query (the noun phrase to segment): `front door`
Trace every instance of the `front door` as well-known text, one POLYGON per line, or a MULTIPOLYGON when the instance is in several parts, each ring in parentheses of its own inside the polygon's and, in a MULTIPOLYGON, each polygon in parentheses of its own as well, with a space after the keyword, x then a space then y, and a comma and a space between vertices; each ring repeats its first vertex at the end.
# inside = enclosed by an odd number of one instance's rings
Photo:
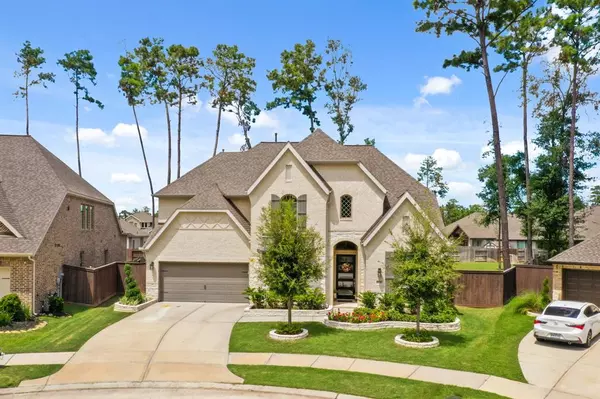
POLYGON ((354 301, 356 293, 356 278, 355 280, 356 272, 356 255, 336 255, 336 281, 337 301, 354 301))

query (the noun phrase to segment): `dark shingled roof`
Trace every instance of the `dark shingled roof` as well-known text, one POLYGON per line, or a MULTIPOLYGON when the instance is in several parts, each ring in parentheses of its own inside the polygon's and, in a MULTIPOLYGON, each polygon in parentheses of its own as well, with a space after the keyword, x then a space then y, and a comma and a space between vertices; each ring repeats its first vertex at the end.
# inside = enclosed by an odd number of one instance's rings
POLYGON ((0 253, 34 254, 41 243, 61 204, 67 194, 88 198, 96 201, 112 204, 112 202, 30 136, 0 135, 0 186, 4 196, 0 201, 0 214, 24 237, 18 238, 7 236, 0 237, 0 253))
MULTIPOLYGON (((467 237, 471 239, 486 239, 497 240, 498 234, 498 223, 493 223, 488 226, 484 226, 481 222, 483 219, 483 215, 477 211, 461 219, 446 226, 443 231, 446 236, 449 236, 458 226, 462 230, 467 237)), ((515 215, 508 215, 508 222, 509 240, 525 240, 528 238, 522 234, 522 222, 515 215)), ((534 237, 534 241, 540 238, 534 237)))
POLYGON ((575 264, 596 265, 600 265, 600 234, 588 239, 562 252, 547 261, 556 264, 575 264))
MULTIPOLYGON (((301 157, 309 164, 333 162, 361 162, 387 190, 387 202, 392 208, 405 192, 409 192, 418 203, 429 213, 436 224, 443 225, 436 198, 430 191, 373 146, 361 145, 341 145, 319 129, 315 131, 302 141, 291 143, 301 157)), ((259 143, 249 151, 241 152, 221 153, 193 169, 179 179, 157 192, 155 196, 193 196, 203 192, 209 185, 218 183, 218 187, 225 197, 246 196, 248 189, 275 158, 287 143, 282 142, 276 143, 259 143)))

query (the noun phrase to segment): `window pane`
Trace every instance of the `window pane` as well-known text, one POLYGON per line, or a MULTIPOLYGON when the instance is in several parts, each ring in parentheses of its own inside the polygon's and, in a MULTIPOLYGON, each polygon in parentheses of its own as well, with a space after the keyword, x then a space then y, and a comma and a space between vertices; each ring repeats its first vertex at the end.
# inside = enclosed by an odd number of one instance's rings
POLYGON ((340 217, 343 218, 351 218, 352 216, 352 197, 348 195, 345 195, 341 197, 340 206, 340 217))

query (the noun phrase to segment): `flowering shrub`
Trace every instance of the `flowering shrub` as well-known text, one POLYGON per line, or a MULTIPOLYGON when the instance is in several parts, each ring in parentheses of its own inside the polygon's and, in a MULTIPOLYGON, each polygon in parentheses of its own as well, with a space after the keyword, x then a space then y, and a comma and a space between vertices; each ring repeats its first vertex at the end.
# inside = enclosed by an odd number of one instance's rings
MULTIPOLYGON (((372 323, 386 321, 393 321, 416 322, 416 315, 403 313, 393 309, 388 311, 376 309, 371 309, 360 307, 351 312, 328 312, 328 319, 333 321, 353 323, 372 323)), ((456 314, 446 313, 433 315, 423 314, 421 318, 421 322, 442 323, 449 323, 454 321, 456 317, 456 314)))

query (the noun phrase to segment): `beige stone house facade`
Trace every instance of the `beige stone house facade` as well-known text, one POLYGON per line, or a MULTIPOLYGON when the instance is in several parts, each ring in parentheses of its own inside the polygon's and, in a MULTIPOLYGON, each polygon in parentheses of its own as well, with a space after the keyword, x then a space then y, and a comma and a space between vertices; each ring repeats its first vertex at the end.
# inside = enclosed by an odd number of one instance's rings
POLYGON ((366 290, 381 292, 386 288, 386 260, 395 239, 402 240, 402 228, 415 212, 426 213, 440 235, 441 217, 434 195, 374 147, 363 145, 340 145, 318 129, 301 142, 280 142, 260 143, 248 151, 218 154, 158 192, 159 206, 158 225, 145 246, 147 269, 146 294, 168 301, 246 302, 242 292, 248 286, 258 286, 256 256, 259 251, 257 233, 262 209, 285 200, 295 201, 298 214, 306 215, 308 224, 320 233, 327 246, 322 258, 326 268, 326 276, 319 284, 326 294, 328 303, 341 300, 354 301, 359 293, 366 290))
POLYGON ((553 300, 575 300, 600 304, 600 233, 587 239, 550 259, 549 260, 553 265, 553 300))
POLYGON ((60 292, 62 265, 95 266, 125 259, 124 243, 113 203, 30 136, 0 135, 0 296, 15 292, 35 312, 39 312, 41 303, 51 293, 60 292))

